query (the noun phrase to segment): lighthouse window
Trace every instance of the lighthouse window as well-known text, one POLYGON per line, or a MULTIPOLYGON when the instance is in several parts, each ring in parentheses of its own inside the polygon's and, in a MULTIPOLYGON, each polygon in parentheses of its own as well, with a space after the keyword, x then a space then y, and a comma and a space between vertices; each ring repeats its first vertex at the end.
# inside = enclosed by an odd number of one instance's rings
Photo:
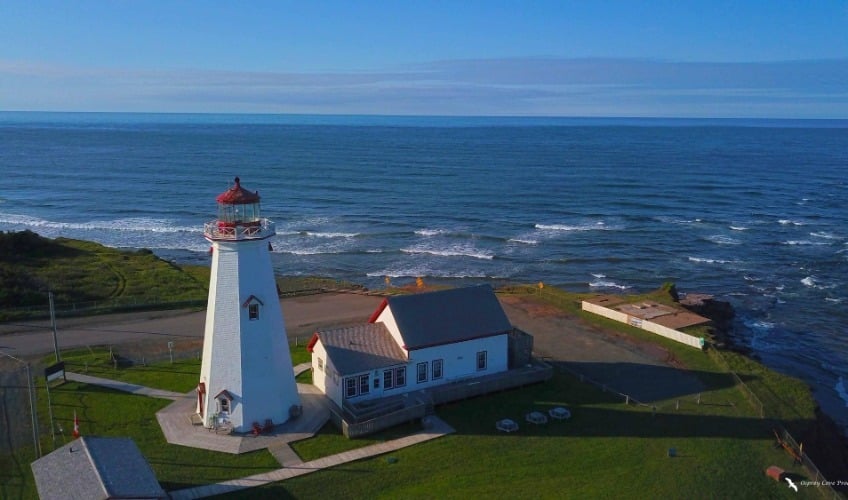
POLYGON ((257 320, 259 317, 259 304, 255 303, 253 303, 248 306, 249 318, 251 320, 257 320))

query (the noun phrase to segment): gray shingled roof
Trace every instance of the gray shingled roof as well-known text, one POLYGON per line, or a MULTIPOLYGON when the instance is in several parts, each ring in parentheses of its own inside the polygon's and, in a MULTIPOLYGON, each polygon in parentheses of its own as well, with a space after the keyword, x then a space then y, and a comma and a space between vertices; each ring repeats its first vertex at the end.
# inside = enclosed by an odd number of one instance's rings
POLYGON ((368 323, 326 331, 319 331, 317 334, 336 370, 341 375, 347 375, 390 366, 406 363, 406 355, 393 339, 383 323, 368 323))
POLYGON ((388 298, 388 306, 392 312, 407 350, 411 350, 502 334, 511 331, 512 327, 490 285, 479 285, 441 291, 409 295, 393 296, 388 298))
POLYGON ((157 481, 154 473, 137 446, 130 438, 114 438, 83 436, 37 460, 31 464, 39 495, 42 500, 54 499, 71 500, 75 499, 88 500, 115 498, 168 498, 166 494, 157 481))

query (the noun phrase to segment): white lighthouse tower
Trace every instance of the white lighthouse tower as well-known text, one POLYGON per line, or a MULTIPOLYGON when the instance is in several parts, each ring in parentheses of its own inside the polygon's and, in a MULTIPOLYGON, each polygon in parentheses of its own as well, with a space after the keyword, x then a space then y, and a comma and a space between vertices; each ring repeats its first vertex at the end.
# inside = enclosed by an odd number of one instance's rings
POLYGON ((234 186, 217 197, 218 219, 204 225, 204 236, 212 245, 212 260, 200 379, 197 389, 197 412, 206 427, 227 426, 238 432, 249 432, 255 423, 264 426, 269 421, 277 425, 300 413, 300 401, 294 377, 288 343, 271 262, 268 239, 275 234, 274 222, 260 217, 260 198, 258 193, 245 190, 236 176, 234 186))

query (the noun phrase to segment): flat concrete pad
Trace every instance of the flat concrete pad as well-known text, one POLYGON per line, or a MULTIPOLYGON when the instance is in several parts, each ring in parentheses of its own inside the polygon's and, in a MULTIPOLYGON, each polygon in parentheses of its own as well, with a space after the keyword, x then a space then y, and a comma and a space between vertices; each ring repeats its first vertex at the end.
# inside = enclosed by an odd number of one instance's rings
POLYGON ((195 412, 196 401, 194 390, 167 407, 159 411, 156 415, 168 443, 234 454, 244 453, 305 439, 312 436, 320 430, 330 417, 330 411, 327 399, 312 385, 298 384, 298 390, 303 408, 302 415, 283 424, 274 427, 273 432, 256 436, 249 434, 219 434, 200 425, 193 425, 191 417, 195 412))

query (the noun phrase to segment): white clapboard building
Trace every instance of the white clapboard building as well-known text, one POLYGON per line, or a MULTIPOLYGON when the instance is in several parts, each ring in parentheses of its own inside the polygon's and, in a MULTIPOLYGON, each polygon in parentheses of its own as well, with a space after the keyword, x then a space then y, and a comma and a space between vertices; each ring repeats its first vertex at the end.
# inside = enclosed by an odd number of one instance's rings
POLYGON ((508 336, 513 329, 491 287, 487 285, 481 285, 426 293, 387 297, 373 314, 368 323, 314 333, 308 347, 312 354, 313 384, 340 407, 347 401, 352 403, 396 395, 449 383, 506 371, 508 367, 508 336))
POLYGON ((269 238, 275 234, 274 223, 260 216, 260 196, 242 187, 237 177, 233 186, 217 197, 219 213, 217 219, 204 225, 204 234, 212 246, 212 263, 200 377, 197 389, 197 413, 206 427, 225 427, 236 432, 249 432, 254 424, 265 425, 268 421, 279 425, 300 412, 300 401, 294 377, 283 318, 270 257, 269 238))

